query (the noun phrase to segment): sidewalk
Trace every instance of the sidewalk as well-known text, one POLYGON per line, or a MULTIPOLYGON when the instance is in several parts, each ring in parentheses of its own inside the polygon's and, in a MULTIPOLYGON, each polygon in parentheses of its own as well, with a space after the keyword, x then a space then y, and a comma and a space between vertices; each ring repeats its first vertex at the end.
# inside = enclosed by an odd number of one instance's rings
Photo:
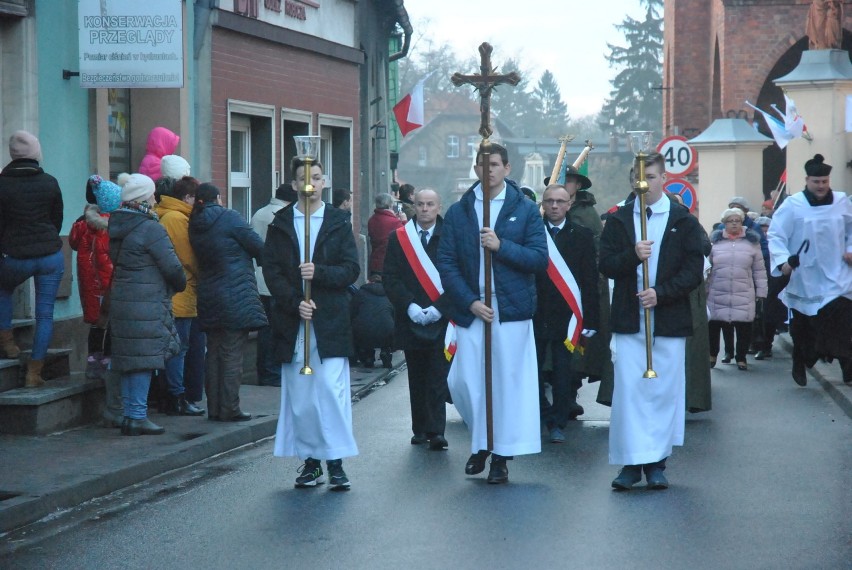
MULTIPOLYGON (((73 507, 89 500, 141 482, 168 471, 184 467, 213 456, 274 435, 280 407, 280 388, 243 384, 240 391, 241 409, 253 415, 250 421, 233 423, 208 421, 205 417, 174 417, 153 413, 152 420, 166 428, 166 434, 159 436, 123 437, 117 429, 88 426, 45 436, 0 436, 0 534, 36 521, 57 511, 73 507)), ((353 403, 369 393, 379 383, 394 375, 404 363, 402 352, 394 354, 394 369, 374 368, 352 368, 351 383, 353 403)))

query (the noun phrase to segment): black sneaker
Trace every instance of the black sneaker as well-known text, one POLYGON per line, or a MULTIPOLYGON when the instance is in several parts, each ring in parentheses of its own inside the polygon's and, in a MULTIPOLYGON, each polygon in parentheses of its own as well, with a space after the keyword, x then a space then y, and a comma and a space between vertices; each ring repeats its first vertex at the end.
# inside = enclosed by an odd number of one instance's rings
POLYGON ((348 490, 350 487, 350 482, 342 467, 342 462, 341 458, 336 460, 328 460, 327 465, 329 476, 329 482, 332 490, 348 490))
POLYGON ((325 483, 325 478, 322 470, 320 461, 311 458, 307 458, 302 466, 297 470, 300 474, 297 478, 294 486, 298 488, 313 487, 325 483))

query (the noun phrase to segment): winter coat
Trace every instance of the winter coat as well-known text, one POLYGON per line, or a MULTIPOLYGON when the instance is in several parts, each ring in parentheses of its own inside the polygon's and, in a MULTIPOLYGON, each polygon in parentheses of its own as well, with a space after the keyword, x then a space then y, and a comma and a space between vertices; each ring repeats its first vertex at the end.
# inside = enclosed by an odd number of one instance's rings
POLYGON ((361 286, 351 300, 350 307, 353 335, 356 347, 361 349, 388 348, 394 346, 394 308, 387 296, 383 284, 379 283, 368 282, 361 286))
MULTIPOLYGON (((769 249, 767 236, 752 218, 746 215, 742 225, 747 230, 752 230, 758 234, 761 252, 766 262, 767 268, 769 264, 769 249)), ((723 230, 725 225, 724 223, 719 223, 714 226, 713 230, 723 230)))
MULTIPOLYGON (((687 337, 692 335, 692 324, 689 294, 702 282, 703 276, 702 230, 696 218, 683 206, 672 202, 661 245, 654 288, 657 296, 657 304, 654 309, 654 335, 665 337, 687 337)), ((635 251, 635 231, 633 219, 634 202, 630 201, 610 215, 602 233, 599 266, 601 273, 615 281, 612 297, 611 324, 613 333, 634 334, 639 332, 642 312, 637 295, 637 270, 641 262, 635 251)))
MULTIPOLYGON (((317 349, 321 358, 350 357, 354 352, 347 288, 357 279, 360 272, 357 250, 348 212, 325 205, 323 221, 316 238, 312 260, 316 268, 311 287, 311 297, 317 307, 313 314, 311 329, 316 338, 317 349)), ((294 205, 292 204, 278 211, 268 229, 264 253, 263 274, 273 298, 271 320, 276 361, 288 363, 292 361, 296 342, 302 322, 297 308, 304 298, 303 285, 299 268, 301 253, 294 223, 294 205)))
MULTIPOLYGON (((583 328, 597 331, 599 326, 600 305, 598 295, 598 274, 593 234, 589 229, 573 224, 567 218, 562 228, 556 235, 554 242, 558 250, 571 272, 580 289, 580 294, 583 311, 583 328)), ((535 338, 542 340, 553 340, 561 342, 565 340, 569 321, 572 316, 572 311, 545 270, 536 274, 536 283, 538 298, 538 305, 534 320, 535 338)), ((545 229, 548 224, 544 222, 545 229)))
MULTIPOLYGON (((546 269, 548 262, 548 253, 545 232, 537 205, 525 197, 513 182, 506 179, 505 201, 495 222, 491 224, 501 243, 499 250, 492 254, 493 287, 498 301, 500 323, 533 319, 536 308, 536 296, 535 274, 546 269)), ((469 308, 474 301, 480 300, 479 274, 481 247, 478 221, 475 209, 474 185, 446 212, 438 255, 438 267, 444 288, 452 303, 449 318, 461 327, 468 327, 475 319, 469 308)))
MULTIPOLYGON (((407 350, 433 348, 439 346, 443 347, 445 328, 448 322, 445 316, 448 312, 450 301, 445 293, 439 296, 434 303, 420 284, 402 249, 396 232, 391 232, 389 239, 383 274, 383 282, 385 290, 395 309, 395 346, 407 350), (424 308, 434 305, 436 309, 442 313, 442 318, 434 326, 440 329, 434 341, 428 341, 416 336, 415 330, 425 328, 411 321, 407 313, 408 307, 412 302, 424 308)), ((439 216, 432 230, 432 234, 425 249, 428 257, 435 263, 442 233, 443 219, 439 216)))
POLYGON ((10 162, 0 173, 0 253, 16 258, 25 259, 43 257, 59 251, 62 247, 62 242, 59 236, 63 221, 63 201, 59 184, 54 177, 44 172, 37 161, 29 159, 18 159, 10 162))
POLYGON ((195 253, 198 265, 197 301, 198 317, 202 330, 254 330, 267 325, 267 319, 260 300, 254 275, 253 259, 260 259, 263 251, 263 242, 239 213, 216 204, 209 204, 193 211, 189 221, 189 241, 195 253))
POLYGON ((112 367, 118 372, 163 369, 167 360, 179 352, 179 338, 175 327, 171 299, 173 294, 186 288, 186 280, 181 264, 163 227, 151 216, 138 211, 119 209, 111 214, 108 231, 110 238, 110 254, 114 267, 114 271, 110 297, 109 322, 111 333, 112 367))
POLYGON ((193 318, 197 316, 197 291, 198 269, 197 259, 189 241, 189 216, 192 210, 192 206, 182 200, 168 196, 162 196, 156 210, 162 224, 170 238, 176 253, 183 267, 187 282, 187 287, 172 298, 174 317, 185 318, 193 318))
POLYGON ((709 309, 711 320, 727 322, 752 322, 755 317, 756 298, 766 298, 768 289, 766 271, 760 245, 760 237, 756 231, 747 229, 741 237, 733 239, 728 238, 724 230, 714 230, 711 236, 712 249, 710 255, 711 271, 708 283, 707 305, 709 309))
POLYGON ((109 236, 108 231, 109 214, 102 214, 97 205, 87 204, 84 209, 84 215, 73 224, 69 237, 69 246, 77 252, 77 264, 78 286, 84 322, 95 325, 100 315, 101 300, 110 287, 112 279, 113 265, 109 255, 109 236))
POLYGON ((148 136, 146 147, 146 152, 140 164, 138 172, 146 175, 156 182, 161 176, 161 170, 160 165, 161 161, 164 156, 174 154, 180 141, 180 137, 165 127, 154 127, 148 136))
MULTIPOLYGON (((250 224, 252 228, 260 237, 265 242, 266 237, 269 224, 274 220, 274 216, 276 212, 287 205, 288 203, 280 199, 273 197, 267 205, 261 208, 251 217, 250 224)), ((255 273, 259 294, 268 297, 271 295, 263 277, 262 267, 256 266, 255 273)))
POLYGON ((370 241, 371 249, 368 266, 370 274, 382 272, 390 233, 405 224, 391 210, 375 208, 373 217, 372 215, 368 221, 368 236, 370 241))

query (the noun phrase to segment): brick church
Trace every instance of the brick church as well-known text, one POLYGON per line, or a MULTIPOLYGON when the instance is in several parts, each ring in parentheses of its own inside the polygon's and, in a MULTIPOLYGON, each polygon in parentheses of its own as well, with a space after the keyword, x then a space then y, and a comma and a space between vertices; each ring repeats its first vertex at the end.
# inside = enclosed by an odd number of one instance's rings
MULTIPOLYGON (((744 118, 750 122, 756 119, 755 112, 745 104, 746 100, 769 112, 773 103, 784 111, 783 93, 772 81, 792 71, 798 65, 802 52, 808 48, 808 38, 805 32, 810 0, 665 0, 664 13, 663 136, 678 134, 691 138, 697 136, 717 118, 744 118)), ((775 188, 785 165, 784 151, 773 145, 764 151, 764 194, 775 188)), ((844 2, 843 50, 852 51, 852 2, 844 2)), ((771 136, 763 119, 758 118, 758 127, 763 134, 771 136)), ((806 110, 799 109, 806 121, 806 110)))

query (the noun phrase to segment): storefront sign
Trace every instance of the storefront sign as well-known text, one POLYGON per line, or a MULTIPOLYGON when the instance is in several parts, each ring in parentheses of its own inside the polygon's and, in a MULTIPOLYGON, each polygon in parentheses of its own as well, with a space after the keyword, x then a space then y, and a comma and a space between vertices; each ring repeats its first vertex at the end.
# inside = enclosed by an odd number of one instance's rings
POLYGON ((148 0, 144 3, 125 0, 78 0, 80 86, 86 88, 146 88, 183 87, 183 25, 182 12, 183 4, 181 0, 148 0))

